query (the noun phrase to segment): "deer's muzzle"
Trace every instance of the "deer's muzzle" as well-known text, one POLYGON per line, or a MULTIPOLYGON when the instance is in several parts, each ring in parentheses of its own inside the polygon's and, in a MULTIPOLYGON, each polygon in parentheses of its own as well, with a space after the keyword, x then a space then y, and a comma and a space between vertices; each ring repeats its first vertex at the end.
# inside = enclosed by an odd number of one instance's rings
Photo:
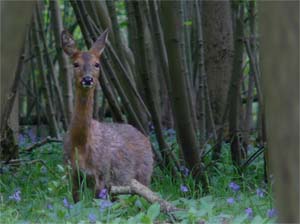
POLYGON ((93 82, 93 77, 89 75, 87 75, 83 77, 81 81, 81 85, 85 88, 89 88, 93 87, 94 81, 93 82))

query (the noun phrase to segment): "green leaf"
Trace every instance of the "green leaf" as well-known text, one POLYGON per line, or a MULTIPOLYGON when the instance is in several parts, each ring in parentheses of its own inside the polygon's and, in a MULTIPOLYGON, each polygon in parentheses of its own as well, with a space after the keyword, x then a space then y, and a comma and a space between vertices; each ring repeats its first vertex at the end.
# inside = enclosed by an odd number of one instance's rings
POLYGON ((251 224, 261 224, 266 223, 267 220, 268 222, 268 219, 264 219, 260 216, 258 215, 256 216, 252 219, 251 224))
POLYGON ((152 224, 153 223, 151 218, 147 215, 145 215, 141 218, 140 222, 141 220, 141 223, 146 224, 152 224))
POLYGON ((192 25, 192 21, 190 20, 188 20, 184 22, 184 25, 187 26, 191 26, 192 25))
POLYGON ((59 172, 63 172, 61 173, 65 172, 65 170, 63 166, 59 164, 57 166, 59 172))
POLYGON ((130 218, 127 223, 130 224, 140 223, 142 218, 146 215, 142 212, 140 213, 135 216, 130 218))
POLYGON ((66 211, 59 209, 57 212, 57 216, 60 218, 64 218, 66 214, 66 211))
POLYGON ((233 219, 232 222, 232 223, 239 224, 243 224, 248 217, 247 215, 239 215, 233 219))
POLYGON ((160 213, 160 205, 157 203, 153 203, 155 204, 152 204, 149 208, 147 212, 147 216, 149 216, 152 221, 154 221, 160 213))

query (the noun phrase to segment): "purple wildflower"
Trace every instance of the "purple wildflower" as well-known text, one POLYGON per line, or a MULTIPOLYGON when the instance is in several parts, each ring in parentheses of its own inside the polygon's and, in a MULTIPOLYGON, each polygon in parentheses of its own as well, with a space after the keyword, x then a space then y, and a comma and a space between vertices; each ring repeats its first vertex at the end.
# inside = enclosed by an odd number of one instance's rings
POLYGON ((184 176, 188 176, 189 174, 189 169, 184 166, 180 166, 180 170, 184 176))
POLYGON ((53 210, 53 206, 51 204, 47 204, 47 209, 52 210, 53 210))
POLYGON ((270 208, 267 212, 267 216, 270 218, 274 218, 273 217, 277 216, 277 210, 273 208, 271 210, 270 208))
POLYGON ((17 202, 21 201, 21 195, 20 197, 21 192, 22 191, 18 190, 16 191, 15 191, 13 195, 9 196, 9 199, 12 200, 16 201, 17 202))
POLYGON ((247 213, 248 218, 252 218, 253 214, 253 212, 252 208, 246 208, 245 211, 246 215, 247 213))
POLYGON ((101 200, 100 207, 100 211, 102 211, 107 208, 112 206, 113 203, 108 200, 103 200, 102 202, 101 200))
POLYGON ((71 209, 73 207, 68 201, 65 197, 63 200, 63 202, 64 206, 69 209, 71 209))
POLYGON ((67 207, 69 206, 68 200, 65 198, 64 197, 63 202, 64 206, 67 207))
POLYGON ((99 198, 103 199, 107 199, 108 195, 108 190, 105 188, 101 189, 101 190, 98 196, 99 196, 99 198))
POLYGON ((34 134, 33 129, 31 129, 28 131, 28 135, 29 137, 31 142, 34 143, 37 141, 37 136, 34 134))
POLYGON ((187 187, 188 186, 182 185, 181 184, 180 189, 183 193, 184 191, 184 193, 189 191, 187 187))
POLYGON ((96 216, 94 214, 90 213, 88 216, 89 222, 92 223, 96 223, 96 216))
POLYGON ((230 189, 234 191, 235 192, 239 191, 240 187, 239 185, 233 182, 232 181, 229 185, 230 189))
POLYGON ((18 145, 21 146, 25 146, 26 144, 26 139, 24 135, 23 134, 19 134, 18 139, 18 145))
POLYGON ((257 196, 261 198, 264 197, 264 191, 260 188, 259 187, 256 191, 257 196))
POLYGON ((167 130, 168 134, 171 135, 175 135, 176 133, 174 129, 171 128, 167 130))
POLYGON ((231 205, 232 203, 233 205, 235 201, 234 198, 231 197, 227 199, 227 203, 231 205))

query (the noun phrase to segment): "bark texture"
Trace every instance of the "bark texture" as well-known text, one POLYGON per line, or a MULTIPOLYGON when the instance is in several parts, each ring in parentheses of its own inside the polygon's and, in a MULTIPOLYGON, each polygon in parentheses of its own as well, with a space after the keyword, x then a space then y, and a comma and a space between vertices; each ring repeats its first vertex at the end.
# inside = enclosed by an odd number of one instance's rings
POLYGON ((299 212, 299 2, 265 2, 259 3, 259 13, 261 38, 261 57, 262 77, 265 100, 266 124, 268 144, 268 150, 270 155, 271 169, 275 179, 275 191, 276 205, 279 210, 279 223, 300 223, 299 212))
POLYGON ((71 82, 72 73, 68 60, 66 56, 63 52, 60 39, 60 34, 63 30, 62 18, 61 15, 58 2, 57 0, 49 1, 51 13, 53 25, 53 30, 55 39, 55 43, 58 57, 59 69, 60 73, 60 77, 62 81, 62 88, 64 100, 65 104, 64 105, 67 116, 67 121, 69 122, 71 118, 72 114, 73 101, 72 80, 71 82))
MULTIPOLYGON (((16 1, 1 1, 0 5, 1 9, 1 72, 1 89, 0 93, 1 105, 4 105, 7 99, 7 95, 14 80, 13 76, 20 52, 21 46, 26 34, 26 27, 30 23, 30 19, 32 14, 35 1, 18 2, 16 1)), ((16 101, 13 108, 12 112, 10 116, 10 124, 14 132, 16 133, 18 128, 18 110, 17 101, 16 101)), ((0 106, 1 110, 0 111, 1 117, 3 112, 4 107, 0 106)))
POLYGON ((200 165, 201 161, 200 152, 198 149, 194 128, 191 122, 191 117, 186 115, 190 115, 189 105, 187 97, 188 97, 186 90, 186 83, 184 75, 184 67, 181 50, 179 45, 182 31, 181 19, 178 15, 180 8, 180 1, 174 1, 170 2, 164 1, 162 3, 161 1, 163 21, 164 35, 167 50, 167 54, 169 65, 170 86, 172 90, 173 94, 171 98, 174 114, 174 118, 177 132, 177 136, 184 156, 185 161, 190 169, 192 169, 195 180, 200 180, 202 173, 200 165))
POLYGON ((203 1, 203 28, 205 52, 205 65, 211 102, 216 125, 222 125, 222 118, 226 105, 226 98, 228 91, 232 69, 233 51, 233 36, 231 12, 230 1, 228 0, 222 1, 203 1))

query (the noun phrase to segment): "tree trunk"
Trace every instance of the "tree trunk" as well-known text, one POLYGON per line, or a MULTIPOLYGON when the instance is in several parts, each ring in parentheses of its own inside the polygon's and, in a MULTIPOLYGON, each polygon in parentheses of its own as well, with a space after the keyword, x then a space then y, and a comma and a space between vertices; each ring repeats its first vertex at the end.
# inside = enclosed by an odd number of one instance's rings
POLYGON ((174 166, 174 164, 177 164, 175 158, 163 136, 162 126, 160 117, 157 109, 158 105, 155 96, 158 90, 158 86, 156 78, 156 64, 150 30, 150 25, 145 15, 145 11, 147 6, 145 2, 136 2, 134 3, 136 18, 137 30, 140 35, 137 43, 139 51, 138 54, 141 59, 140 63, 142 64, 138 65, 139 74, 143 79, 143 86, 144 86, 149 109, 151 113, 152 120, 154 127, 156 138, 158 142, 159 148, 164 161, 164 165, 169 168, 172 168, 174 178, 177 173, 176 171, 179 171, 179 166, 174 166))
MULTIPOLYGON (((206 78, 206 73, 204 61, 205 55, 204 56, 203 37, 202 26, 200 9, 199 4, 199 2, 195 1, 194 3, 195 17, 197 30, 197 34, 195 34, 197 38, 196 43, 198 56, 197 58, 197 62, 195 62, 195 68, 194 75, 198 78, 198 82, 194 83, 200 87, 196 90, 197 96, 197 110, 199 117, 200 145, 201 148, 203 148, 206 140, 206 113, 205 115, 206 109, 205 88, 204 81, 206 78)), ((214 129, 214 124, 213 127, 214 129)))
POLYGON ((149 6, 152 24, 152 34, 153 44, 155 49, 156 55, 156 61, 158 65, 158 80, 163 80, 160 83, 161 110, 162 114, 162 123, 167 127, 172 128, 174 127, 173 114, 170 101, 171 90, 170 85, 169 76, 168 61, 166 52, 166 48, 163 37, 163 33, 160 19, 159 12, 156 1, 149 1, 149 6))
POLYGON ((169 68, 170 81, 170 85, 173 94, 170 96, 172 103, 174 114, 175 115, 174 119, 176 126, 176 132, 185 161, 187 165, 192 171, 193 176, 198 182, 202 175, 200 151, 198 147, 195 133, 191 120, 190 113, 186 89, 186 84, 184 74, 184 65, 182 60, 182 56, 179 44, 182 30, 181 19, 179 15, 180 5, 180 1, 161 1, 163 26, 164 30, 164 36, 166 45, 169 68))
POLYGON ((291 2, 259 2, 259 19, 261 35, 261 57, 262 77, 265 100, 266 123, 268 144, 268 150, 270 155, 271 169, 275 179, 275 204, 279 211, 279 223, 300 223, 299 210, 299 109, 299 17, 299 1, 291 2))
POLYGON ((61 80, 62 80, 62 88, 64 100, 65 104, 64 103, 68 123, 70 120, 72 115, 73 103, 72 79, 72 72, 70 68, 68 59, 66 55, 63 51, 62 49, 60 35, 63 30, 62 18, 61 15, 58 2, 57 0, 52 0, 49 2, 50 6, 51 13, 53 24, 53 29, 55 40, 55 42, 58 58, 59 67, 61 80))
POLYGON ((205 64, 208 82, 208 85, 214 118, 214 120, 217 126, 223 125, 222 122, 222 117, 225 110, 228 90, 232 71, 233 49, 233 36, 230 0, 225 0, 223 1, 203 1, 203 28, 205 52, 205 64))
POLYGON ((35 51, 36 57, 37 55, 37 59, 40 75, 41 73, 42 78, 45 97, 46 104, 47 114, 49 117, 49 121, 50 135, 54 137, 59 137, 59 132, 54 110, 52 102, 51 94, 50 93, 48 80, 45 71, 45 66, 44 62, 40 45, 39 32, 39 28, 37 22, 37 16, 35 12, 34 16, 34 20, 33 24, 34 28, 32 32, 33 34, 33 39, 35 51))
POLYGON ((229 135, 231 143, 231 155, 234 166, 235 164, 238 168, 240 166, 242 157, 241 144, 240 140, 241 136, 239 121, 240 121, 240 113, 241 101, 240 90, 242 75, 243 51, 243 42, 244 34, 243 30, 244 20, 244 3, 235 3, 237 4, 235 21, 236 25, 236 31, 234 39, 235 39, 234 46, 235 51, 234 52, 233 69, 232 74, 231 83, 228 95, 229 111, 229 135))
MULTIPOLYGON (((246 105, 245 114, 244 126, 243 131, 244 131, 243 140, 243 145, 245 150, 246 156, 248 151, 249 139, 251 134, 251 130, 253 126, 252 105, 253 105, 254 93, 254 69, 250 64, 250 67, 248 77, 247 101, 246 105)), ((255 23, 256 18, 255 13, 256 5, 254 1, 250 1, 249 4, 249 10, 248 8, 249 16, 249 20, 250 36, 249 40, 251 47, 251 52, 256 55, 256 21, 255 23)))
MULTIPOLYGON (((34 5, 36 1, 19 2, 13 1, 1 1, 0 5, 1 9, 1 61, 1 73, 0 99, 1 105, 5 104, 7 100, 8 94, 14 80, 13 76, 14 76, 15 67, 17 64, 20 53, 21 46, 26 34, 26 27, 29 25, 33 10, 34 5)), ((15 100, 12 111, 9 117, 9 123, 11 127, 14 132, 14 137, 17 138, 18 126, 18 100, 15 100)), ((4 107, 0 105, 0 113, 2 117, 4 107)))
MULTIPOLYGON (((56 108, 56 110, 61 112, 60 118, 62 118, 58 120, 62 120, 63 127, 66 132, 68 124, 67 122, 65 109, 62 95, 60 85, 59 85, 57 77, 54 71, 54 67, 49 52, 47 44, 46 35, 44 31, 44 25, 42 20, 40 3, 38 3, 36 9, 36 16, 40 37, 42 39, 40 39, 43 45, 43 52, 45 53, 45 57, 48 68, 48 76, 53 83, 53 86, 55 93, 53 96, 54 99, 56 95, 57 100, 57 104, 58 108, 56 108)), ((51 83, 50 81, 49 84, 51 83)))

